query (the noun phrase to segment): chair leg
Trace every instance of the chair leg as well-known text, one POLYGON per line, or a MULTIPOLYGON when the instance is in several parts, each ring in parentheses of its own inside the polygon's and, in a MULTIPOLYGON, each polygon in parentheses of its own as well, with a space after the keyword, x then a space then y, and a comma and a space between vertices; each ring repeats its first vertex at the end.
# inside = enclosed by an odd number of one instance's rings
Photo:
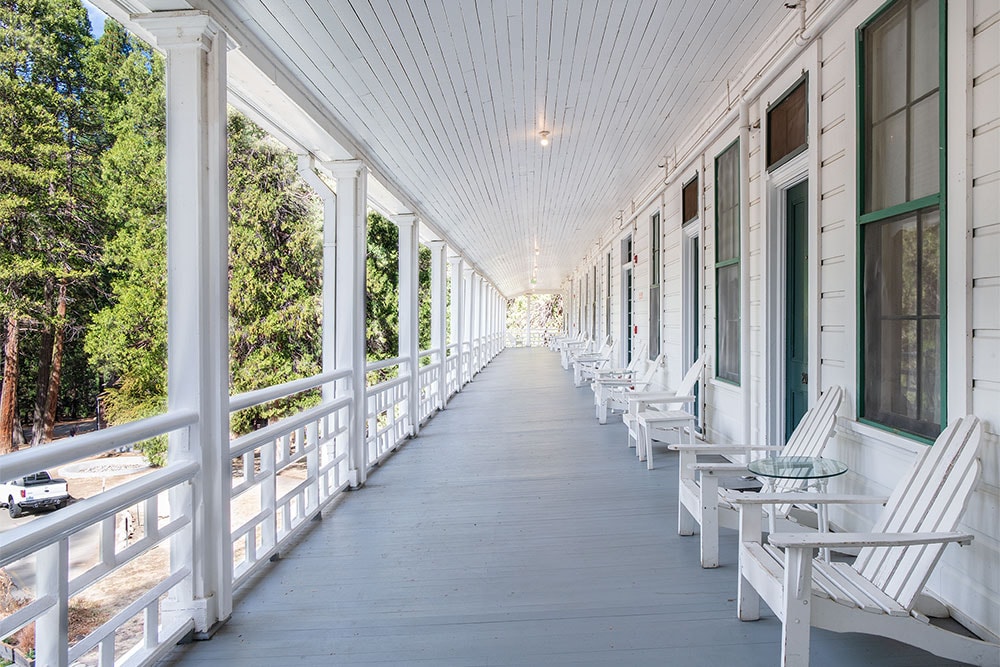
POLYGON ((784 588, 783 604, 784 618, 782 630, 782 648, 781 663, 782 667, 808 667, 809 659, 810 629, 810 608, 812 593, 812 549, 787 549, 785 555, 784 588))
POLYGON ((743 575, 745 568, 743 561, 743 549, 742 544, 747 541, 759 543, 761 539, 762 519, 762 513, 758 506, 744 506, 740 507, 739 539, 740 543, 739 566, 740 575, 738 579, 738 618, 743 621, 754 621, 759 619, 760 598, 754 587, 743 575))
POLYGON ((713 475, 702 473, 700 480, 700 504, 701 518, 700 525, 701 567, 706 568, 714 568, 719 566, 718 546, 719 542, 718 495, 718 478, 713 475))

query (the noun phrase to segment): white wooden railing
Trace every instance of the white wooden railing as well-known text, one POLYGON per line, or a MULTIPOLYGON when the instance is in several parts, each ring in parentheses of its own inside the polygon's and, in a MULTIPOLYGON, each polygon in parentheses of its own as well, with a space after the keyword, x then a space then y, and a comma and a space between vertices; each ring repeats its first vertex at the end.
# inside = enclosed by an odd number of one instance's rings
MULTIPOLYGON (((34 577, 35 585, 30 603, 0 621, 0 637, 6 637, 34 621, 35 625, 35 658, 38 665, 67 665, 86 657, 96 657, 103 666, 120 663, 139 664, 152 660, 194 628, 190 616, 161 613, 161 599, 191 577, 191 564, 170 563, 148 588, 89 634, 71 643, 63 627, 73 597, 156 549, 169 549, 168 537, 181 536, 190 544, 192 517, 184 513, 191 505, 192 483, 200 469, 194 461, 173 464, 4 532, 0 560, 0 567, 34 577), (117 632, 135 617, 141 618, 142 632, 132 644, 116 647, 117 632), (125 542, 118 539, 116 528, 132 510, 137 513, 136 536, 125 542)), ((3 456, 3 478, 8 479, 60 466, 189 427, 197 422, 196 412, 175 412, 3 456)))
POLYGON ((398 357, 368 364, 365 369, 370 372, 386 368, 398 367, 398 373, 396 377, 368 387, 366 394, 366 448, 367 462, 369 466, 379 463, 393 451, 403 439, 409 435, 409 417, 407 411, 409 372, 409 357, 398 357))
MULTIPOLYGON (((231 529, 231 539, 234 588, 241 584, 280 551, 281 547, 336 497, 350 483, 348 429, 353 398, 345 389, 344 394, 232 440, 229 455, 232 473, 230 517, 241 522, 231 529)), ((351 374, 348 370, 320 375, 236 396, 230 400, 231 412, 266 403, 308 390, 348 380, 351 374)))
POLYGON ((419 420, 421 424, 431 417, 440 406, 441 399, 440 386, 442 381, 443 365, 440 350, 429 350, 420 353, 420 360, 429 359, 430 363, 419 367, 419 420))

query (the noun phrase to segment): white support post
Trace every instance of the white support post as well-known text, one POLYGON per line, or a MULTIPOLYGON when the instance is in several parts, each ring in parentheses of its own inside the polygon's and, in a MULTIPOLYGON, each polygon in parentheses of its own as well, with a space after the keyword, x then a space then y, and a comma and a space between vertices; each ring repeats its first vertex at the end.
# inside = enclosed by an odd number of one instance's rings
POLYGON ((451 344, 457 345, 456 352, 458 358, 456 364, 457 385, 459 392, 464 384, 465 374, 465 367, 462 361, 463 346, 466 339, 465 334, 465 314, 464 263, 461 257, 453 257, 449 259, 451 266, 451 306, 452 310, 451 323, 451 344))
MULTIPOLYGON (((335 355, 337 368, 351 369, 350 388, 353 398, 348 437, 349 465, 352 488, 360 488, 366 481, 368 465, 365 440, 366 402, 366 318, 365 308, 367 231, 367 169, 361 161, 352 160, 325 163, 337 182, 336 219, 336 316, 335 355)), ((340 395, 347 395, 348 389, 345 385, 340 395)))
MULTIPOLYGON (((337 265, 336 250, 336 238, 337 202, 336 195, 329 185, 318 176, 314 159, 309 156, 298 156, 298 172, 321 200, 323 212, 322 301, 322 373, 328 373, 336 370, 336 269, 337 265)), ((335 399, 335 386, 332 382, 323 384, 322 398, 325 403, 335 399)))
POLYGON ((409 378, 407 385, 407 414, 409 435, 413 436, 417 434, 420 422, 419 407, 420 390, 419 385, 418 275, 419 231, 416 216, 412 214, 401 214, 391 217, 398 229, 398 325, 399 329, 398 342, 398 356, 408 358, 409 378))
POLYGON ((429 247, 431 251, 431 348, 439 351, 437 359, 440 364, 437 403, 438 409, 444 409, 447 398, 446 363, 447 357, 446 342, 447 322, 446 318, 447 294, 447 285, 446 274, 447 270, 446 249, 444 242, 438 240, 429 242, 429 247))
POLYGON ((204 11, 167 11, 138 16, 135 20, 156 38, 156 45, 166 52, 166 166, 168 411, 194 410, 200 420, 189 429, 169 434, 168 462, 196 461, 201 471, 191 488, 181 487, 171 492, 171 514, 191 516, 191 528, 171 538, 171 568, 191 567, 191 578, 176 588, 164 606, 169 613, 193 617, 196 634, 206 635, 232 612, 232 574, 228 448, 229 438, 227 106, 227 36, 204 11))
POLYGON ((480 276, 470 269, 469 272, 469 307, 468 330, 468 337, 470 344, 470 353, 467 373, 468 381, 472 381, 473 377, 479 370, 476 362, 477 358, 477 346, 479 335, 479 284, 480 276))

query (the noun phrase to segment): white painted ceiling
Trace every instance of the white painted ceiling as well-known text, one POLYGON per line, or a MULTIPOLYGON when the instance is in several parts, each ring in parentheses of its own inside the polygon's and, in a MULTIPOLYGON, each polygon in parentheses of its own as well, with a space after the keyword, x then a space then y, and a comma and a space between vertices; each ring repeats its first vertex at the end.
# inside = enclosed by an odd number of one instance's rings
POLYGON ((558 289, 570 271, 618 226, 616 218, 663 176, 663 159, 702 119, 699 114, 726 98, 728 85, 791 12, 781 0, 506 0, 191 0, 192 5, 210 6, 240 22, 244 38, 249 35, 353 140, 380 173, 388 175, 401 196, 457 246, 505 294, 558 289), (542 129, 551 132, 548 148, 538 143, 542 129), (537 284, 530 283, 537 260, 537 284))

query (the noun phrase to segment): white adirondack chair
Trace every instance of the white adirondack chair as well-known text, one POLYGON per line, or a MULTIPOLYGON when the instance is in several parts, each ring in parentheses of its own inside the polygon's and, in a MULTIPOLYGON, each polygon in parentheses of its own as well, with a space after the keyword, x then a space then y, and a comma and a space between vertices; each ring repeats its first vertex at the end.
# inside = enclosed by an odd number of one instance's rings
POLYGON ((575 335, 564 334, 553 336, 549 341, 549 346, 552 351, 560 351, 562 346, 572 341, 578 341, 583 340, 583 334, 581 332, 575 335))
MULTIPOLYGON (((624 383, 635 377, 637 372, 642 369, 645 359, 646 346, 643 342, 633 354, 632 359, 625 368, 609 368, 605 366, 595 372, 594 381, 620 380, 624 383)), ((591 384, 592 388, 596 385, 591 384)))
POLYGON ((571 367, 575 368, 577 361, 594 360, 600 358, 607 346, 611 344, 611 336, 608 336, 601 342, 600 347, 596 347, 598 342, 594 339, 590 339, 585 347, 569 350, 567 356, 567 370, 571 367))
POLYGON ((629 395, 628 411, 622 416, 628 430, 628 445, 636 444, 639 460, 647 462, 647 468, 652 469, 651 447, 645 434, 652 429, 667 428, 676 429, 679 422, 693 424, 693 415, 670 407, 691 403, 696 399, 693 393, 704 366, 704 355, 693 363, 676 388, 672 390, 653 389, 629 395))
POLYGON ((585 382, 593 380, 597 372, 610 362, 611 357, 614 345, 614 339, 609 335, 598 352, 591 354, 578 356, 573 359, 574 379, 574 385, 579 388, 585 382))
POLYGON ((838 632, 857 632, 889 637, 943 657, 978 665, 1000 665, 1000 645, 975 639, 933 625, 913 607, 947 543, 970 544, 974 535, 955 532, 980 474, 979 448, 982 428, 978 418, 969 416, 954 421, 917 459, 911 471, 897 485, 870 533, 771 533, 767 544, 762 542, 760 504, 779 502, 835 503, 868 501, 865 497, 812 494, 771 494, 741 497, 739 615, 742 620, 757 620, 761 596, 783 624, 781 664, 785 667, 806 667, 809 662, 810 625, 838 632), (814 548, 861 547, 854 565, 813 559, 814 548))
MULTIPOLYGON (((739 525, 739 511, 730 499, 733 494, 719 488, 719 477, 750 474, 746 466, 752 460, 767 452, 779 452, 783 456, 815 457, 820 455, 835 430, 836 417, 843 395, 842 387, 834 386, 827 389, 814 406, 806 412, 784 446, 760 446, 704 444, 673 444, 668 449, 679 451, 678 530, 679 535, 692 535, 695 522, 700 526, 701 562, 703 568, 713 568, 719 565, 718 551, 719 527, 737 529, 739 525), (744 456, 742 463, 698 463, 697 455, 744 456)), ((792 479, 772 479, 771 483, 775 492, 795 491, 801 481, 792 479)), ((767 509, 773 513, 772 518, 785 519, 793 507, 789 502, 767 509)))
POLYGON ((600 424, 606 424, 608 413, 618 411, 628 411, 628 397, 637 391, 656 390, 664 389, 656 380, 656 376, 661 372, 666 357, 662 352, 657 358, 648 364, 644 370, 636 375, 633 379, 621 380, 609 379, 594 383, 596 415, 600 424))
POLYGON ((560 345, 561 364, 564 370, 569 370, 572 356, 575 353, 585 353, 590 351, 593 345, 593 340, 589 338, 585 338, 581 335, 580 339, 567 341, 560 345))

